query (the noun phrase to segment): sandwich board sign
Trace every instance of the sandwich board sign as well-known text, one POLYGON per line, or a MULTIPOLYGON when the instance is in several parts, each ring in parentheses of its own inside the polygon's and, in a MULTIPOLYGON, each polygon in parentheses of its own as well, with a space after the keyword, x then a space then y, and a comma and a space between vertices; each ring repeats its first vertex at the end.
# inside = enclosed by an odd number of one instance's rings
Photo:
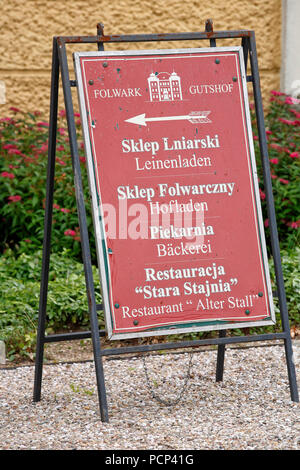
POLYGON ((243 52, 242 46, 215 48, 101 52, 79 52, 74 54, 76 78, 83 130, 99 268, 107 332, 110 340, 274 324, 275 320, 251 127, 243 52))
POLYGON ((225 345, 236 343, 284 340, 291 399, 298 402, 299 398, 282 270, 262 105, 255 36, 252 30, 214 31, 212 21, 207 19, 204 32, 126 35, 104 35, 102 23, 97 24, 97 36, 57 36, 53 38, 48 159, 43 251, 33 397, 35 403, 41 399, 44 347, 45 343, 92 338, 101 420, 109 421, 102 356, 194 347, 211 344, 218 345, 216 371, 216 381, 223 380, 225 345), (91 330, 45 335, 54 191, 59 78, 61 74, 71 153, 91 330), (250 122, 246 82, 252 82, 272 251, 276 276, 274 283, 277 290, 282 328, 281 332, 226 336, 226 329, 275 324, 275 320, 250 122), (77 87, 82 121, 103 303, 96 304, 92 265, 71 87, 77 87), (217 337, 102 348, 100 337, 106 335, 110 340, 191 332, 204 330, 220 330, 217 337), (209 40, 210 48, 109 52, 104 52, 104 44, 172 41, 209 40), (70 80, 66 45, 94 44, 99 52, 74 53, 76 80, 70 80), (216 41, 227 39, 240 39, 242 47, 216 48, 216 41), (99 330, 97 310, 105 310, 106 328, 99 330), (245 76, 249 57, 250 75, 245 76))

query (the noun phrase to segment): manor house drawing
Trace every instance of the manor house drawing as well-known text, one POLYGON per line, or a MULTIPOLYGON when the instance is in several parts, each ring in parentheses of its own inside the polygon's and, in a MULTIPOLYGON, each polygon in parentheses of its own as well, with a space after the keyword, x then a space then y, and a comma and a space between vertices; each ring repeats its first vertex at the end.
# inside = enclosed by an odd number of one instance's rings
POLYGON ((148 78, 149 91, 150 95, 150 101, 167 101, 182 100, 181 80, 179 76, 174 72, 170 73, 166 72, 154 73, 152 72, 148 78))

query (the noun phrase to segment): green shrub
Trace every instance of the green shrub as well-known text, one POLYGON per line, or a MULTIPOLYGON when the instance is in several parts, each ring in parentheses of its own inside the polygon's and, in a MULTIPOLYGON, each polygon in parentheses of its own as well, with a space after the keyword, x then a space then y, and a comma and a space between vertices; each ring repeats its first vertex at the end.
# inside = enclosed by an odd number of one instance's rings
MULTIPOLYGON (((11 250, 7 250, 0 258, 0 280, 1 284, 0 305, 0 338, 6 342, 9 357, 19 354, 24 356, 31 355, 34 349, 38 317, 42 253, 39 251, 32 255, 23 253, 16 257, 11 250)), ((50 260, 49 283, 47 310, 47 332, 52 333, 59 330, 82 328, 88 329, 89 322, 85 279, 82 264, 71 259, 68 249, 61 253, 52 255, 50 260)), ((97 269, 93 267, 94 272, 96 291, 96 303, 101 303, 97 269)), ((103 314, 99 313, 99 323, 101 327, 104 325, 103 314)))
MULTIPOLYGON (((279 92, 273 91, 270 106, 266 115, 265 119, 272 183, 279 238, 281 248, 292 248, 299 243, 300 213, 300 131, 300 100, 295 99, 279 92)), ((260 158, 257 158, 259 180, 262 209, 264 214, 266 231, 267 241, 270 242, 269 236, 268 221, 263 180, 263 176, 260 158)), ((259 155, 258 138, 254 135, 255 148, 257 156, 259 155)), ((254 114, 252 116, 253 131, 256 132, 256 124, 254 114)))
MULTIPOLYGON (((23 113, 13 107, 16 115, 12 118, 4 118, 0 120, 0 222, 2 228, 0 232, 0 252, 7 248, 18 249, 29 253, 41 248, 44 234, 44 224, 48 150, 48 123, 38 120, 37 113, 23 113)), ((72 256, 80 260, 81 250, 71 157, 67 131, 63 126, 65 113, 60 111, 57 136, 57 147, 55 171, 55 183, 52 230, 52 251, 59 252, 64 248, 72 249, 72 256)), ((82 142, 79 146, 84 192, 87 201, 89 201, 87 176, 82 142)), ((91 248, 94 261, 96 260, 93 233, 91 233, 91 248)), ((91 218, 90 203, 87 202, 87 213, 88 225, 91 226, 91 218)), ((81 139, 80 124, 77 120, 78 139, 81 139)))
MULTIPOLYGON (((300 325, 300 248, 297 247, 293 250, 287 251, 285 250, 281 251, 282 268, 288 308, 290 324, 293 325, 300 325)), ((269 260, 271 280, 275 282, 275 272, 273 259, 269 260)), ((274 298, 275 310, 277 315, 277 319, 279 322, 279 308, 278 299, 274 298)))

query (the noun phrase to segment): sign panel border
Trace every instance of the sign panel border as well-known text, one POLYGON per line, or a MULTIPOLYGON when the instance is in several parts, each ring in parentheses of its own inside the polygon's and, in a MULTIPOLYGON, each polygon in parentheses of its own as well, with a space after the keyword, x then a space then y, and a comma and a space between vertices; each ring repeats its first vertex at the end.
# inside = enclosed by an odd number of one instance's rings
POLYGON ((119 51, 73 52, 82 125, 90 191, 98 262, 106 325, 109 339, 114 340, 154 336, 191 333, 191 332, 242 328, 275 325, 275 317, 264 230, 260 200, 251 122, 250 116, 245 68, 244 64, 243 49, 240 45, 231 47, 190 48, 176 49, 160 49, 119 51), (98 193, 97 188, 93 146, 89 129, 91 117, 86 102, 84 88, 87 84, 87 79, 82 74, 80 63, 80 58, 104 58, 108 61, 129 56, 143 60, 148 56, 168 55, 173 57, 185 54, 208 54, 215 55, 224 52, 234 52, 238 58, 237 65, 241 76, 240 99, 240 103, 243 108, 243 124, 245 131, 245 137, 247 141, 248 164, 249 168, 253 203, 257 221, 256 231, 261 255, 260 260, 262 264, 261 268, 266 281, 267 300, 271 316, 263 320, 241 322, 223 319, 214 319, 187 320, 188 325, 184 326, 185 322, 177 322, 175 326, 168 325, 145 329, 139 332, 130 333, 113 333, 112 329, 113 317, 112 306, 114 305, 113 294, 111 288, 108 249, 105 236, 105 229, 103 221, 101 194, 98 193))

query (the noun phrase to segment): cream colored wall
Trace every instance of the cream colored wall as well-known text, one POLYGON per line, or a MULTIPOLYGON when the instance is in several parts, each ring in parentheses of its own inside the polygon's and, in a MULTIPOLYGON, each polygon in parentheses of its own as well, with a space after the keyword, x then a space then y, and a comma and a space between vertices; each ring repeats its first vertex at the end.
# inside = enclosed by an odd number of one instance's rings
MULTIPOLYGON (((40 110, 46 119, 49 113, 49 101, 52 43, 52 37, 62 35, 95 35, 97 22, 104 23, 106 34, 156 33, 198 31, 204 30, 205 19, 213 18, 215 30, 246 29, 255 29, 256 36, 262 89, 264 100, 268 101, 270 89, 279 89, 280 79, 281 47, 281 0, 185 0, 163 0, 105 0, 59 0, 0 0, 0 85, 6 84, 5 104, 0 104, 0 117, 11 114, 9 107, 14 106, 26 111, 40 110)), ((189 47, 198 43, 170 43, 125 45, 126 48, 189 47)), ((92 50, 92 46, 83 47, 77 45, 67 49, 70 53, 76 50, 92 50)), ((235 40, 219 42, 219 45, 239 45, 235 40)), ((122 49, 124 45, 107 45, 107 49, 122 49)), ((64 107, 60 96, 60 108, 64 107)))

